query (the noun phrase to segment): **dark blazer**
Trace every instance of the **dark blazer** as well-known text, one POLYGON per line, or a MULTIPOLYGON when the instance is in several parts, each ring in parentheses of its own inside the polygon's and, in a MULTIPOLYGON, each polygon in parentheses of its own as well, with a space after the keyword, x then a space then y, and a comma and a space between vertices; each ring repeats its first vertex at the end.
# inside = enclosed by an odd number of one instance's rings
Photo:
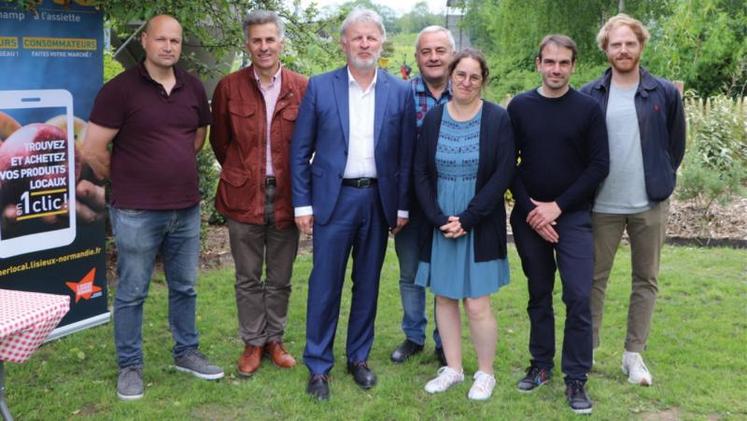
MULTIPOLYGON (((643 160, 645 184, 649 199, 654 202, 663 201, 671 195, 676 185, 676 172, 684 157, 686 141, 686 123, 683 104, 679 92, 672 83, 664 79, 655 77, 641 67, 640 72, 640 80, 634 100, 638 121, 643 160)), ((590 82, 581 88, 581 92, 590 95, 600 103, 604 112, 606 112, 611 80, 611 69, 609 69, 598 79, 590 82)))
MULTIPOLYGON (((481 118, 479 160, 475 195, 465 210, 458 215, 463 228, 468 231, 475 230, 474 253, 476 262, 487 261, 506 257, 506 220, 504 194, 513 179, 515 164, 515 148, 512 128, 506 110, 498 105, 484 100, 481 118)), ((430 111, 425 117, 421 131, 421 138, 417 145, 414 167, 415 189, 418 200, 430 224, 423 224, 419 234, 420 260, 430 262, 433 230, 447 223, 449 215, 444 214, 437 203, 437 175, 435 157, 439 137, 444 105, 439 105, 430 111)))
MULTIPOLYGON (((348 153, 349 131, 348 72, 347 66, 311 78, 299 110, 293 134, 291 148, 292 202, 294 207, 312 206, 315 222, 323 225, 328 223, 335 208, 340 191, 348 153)), ((396 226, 397 210, 409 210, 408 195, 416 127, 414 106, 409 85, 379 69, 375 89, 374 145, 379 195, 387 223, 392 227, 396 226)))

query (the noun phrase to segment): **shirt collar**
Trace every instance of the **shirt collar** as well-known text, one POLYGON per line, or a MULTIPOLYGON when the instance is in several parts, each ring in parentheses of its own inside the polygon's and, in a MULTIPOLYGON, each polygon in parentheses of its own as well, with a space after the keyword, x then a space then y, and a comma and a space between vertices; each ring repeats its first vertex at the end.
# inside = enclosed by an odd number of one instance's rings
MULTIPOLYGON (((414 78, 415 82, 415 91, 420 94, 427 94, 433 97, 433 93, 429 91, 429 90, 425 84, 424 79, 420 75, 414 78)), ((445 96, 448 98, 451 96, 451 85, 450 80, 447 80, 447 86, 445 90, 442 95, 442 97, 445 96)))
MULTIPOLYGON (((349 86, 354 85, 360 88, 363 90, 358 83, 354 78, 350 70, 350 66, 346 66, 347 71, 348 75, 348 82, 349 86)), ((366 92, 371 91, 369 90, 374 89, 377 81, 378 75, 378 70, 375 70, 373 79, 371 83, 366 92)))
MULTIPOLYGON (((280 78, 282 69, 282 64, 280 64, 277 71, 272 77, 272 84, 273 84, 280 78)), ((259 86, 260 82, 260 77, 256 70, 257 69, 253 66, 252 65, 253 76, 258 84, 259 86)))
MULTIPOLYGON (((160 83, 154 80, 150 75, 147 70, 145 66, 145 60, 141 60, 138 66, 138 71, 141 76, 142 77, 153 84, 160 85, 160 83)), ((172 67, 174 74, 176 82, 174 88, 180 88, 183 84, 183 77, 182 70, 175 65, 172 67)))

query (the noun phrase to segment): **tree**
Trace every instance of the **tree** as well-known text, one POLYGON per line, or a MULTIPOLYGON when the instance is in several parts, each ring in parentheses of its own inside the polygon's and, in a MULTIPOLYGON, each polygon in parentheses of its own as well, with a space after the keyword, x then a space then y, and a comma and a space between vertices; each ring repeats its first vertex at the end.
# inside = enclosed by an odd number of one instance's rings
MULTIPOLYGON (((104 13, 106 19, 119 37, 125 39, 142 28, 136 24, 158 14, 168 14, 174 16, 183 25, 185 36, 185 47, 194 46, 204 47, 218 59, 233 55, 243 50, 244 40, 241 25, 241 18, 249 11, 255 9, 275 10, 286 22, 286 50, 287 60, 283 63, 296 70, 308 74, 310 70, 318 70, 318 66, 327 66, 337 58, 337 47, 332 39, 319 36, 328 21, 319 18, 319 11, 313 5, 306 8, 300 7, 300 0, 295 0, 291 6, 280 0, 93 0, 89 2, 98 5, 104 13)), ((217 69, 206 65, 185 54, 182 59, 190 67, 204 75, 212 73, 224 74, 227 69, 217 69)), ((14 2, 23 8, 34 10, 38 4, 38 0, 1 0, 7 2, 14 2)))
POLYGON ((708 97, 721 92, 738 97, 744 96, 747 85, 747 3, 727 0, 690 0, 677 3, 671 15, 661 20, 661 25, 655 29, 652 44, 652 52, 649 56, 652 69, 659 74, 672 78, 684 80, 685 86, 698 92, 701 96, 708 97))
POLYGON ((493 79, 505 87, 522 86, 529 78, 526 73, 532 71, 537 45, 543 36, 550 33, 563 33, 573 38, 579 46, 578 74, 573 80, 577 83, 585 82, 606 65, 606 58, 596 45, 595 37, 602 24, 622 8, 624 12, 642 21, 650 30, 652 37, 643 55, 642 63, 656 74, 667 78, 684 80, 687 87, 707 97, 722 91, 734 96, 744 95, 747 85, 747 4, 742 0, 663 0, 659 1, 637 0, 568 0, 561 2, 553 0, 467 0, 466 24, 471 30, 474 45, 486 52, 496 75, 493 79))
POLYGON ((422 29, 428 26, 435 25, 443 25, 443 17, 435 14, 431 13, 427 3, 424 1, 420 1, 416 3, 411 11, 402 15, 397 21, 397 31, 404 33, 417 33, 422 29))

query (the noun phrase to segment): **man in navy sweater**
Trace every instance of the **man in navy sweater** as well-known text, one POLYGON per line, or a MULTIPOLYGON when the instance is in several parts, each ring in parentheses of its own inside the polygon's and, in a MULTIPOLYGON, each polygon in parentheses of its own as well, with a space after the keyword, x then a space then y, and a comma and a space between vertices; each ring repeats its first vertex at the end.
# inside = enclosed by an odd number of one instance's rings
POLYGON ((515 96, 508 108, 514 130, 519 162, 512 190, 515 200, 511 221, 515 242, 528 283, 529 295, 528 312, 531 324, 529 349, 532 357, 526 376, 517 384, 519 391, 530 392, 550 380, 555 350, 554 319, 552 297, 556 269, 560 271, 566 314, 562 358, 562 370, 565 376, 566 397, 572 410, 577 413, 591 414, 592 404, 584 388, 592 363, 592 327, 590 309, 590 297, 593 269, 593 242, 591 226, 591 206, 595 191, 609 171, 609 157, 605 119, 600 107, 593 99, 569 87, 569 79, 575 67, 577 49, 573 40, 563 35, 548 35, 542 40, 536 60, 537 71, 542 75, 542 87, 515 96))

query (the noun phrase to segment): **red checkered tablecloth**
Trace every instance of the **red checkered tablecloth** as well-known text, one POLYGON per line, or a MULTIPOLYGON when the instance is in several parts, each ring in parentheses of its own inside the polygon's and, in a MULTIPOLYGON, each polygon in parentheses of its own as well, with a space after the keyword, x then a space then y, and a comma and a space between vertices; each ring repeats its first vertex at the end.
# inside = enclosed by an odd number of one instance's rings
POLYGON ((26 361, 41 344, 69 310, 70 300, 68 296, 0 289, 0 361, 6 361, 20 363, 26 361))

